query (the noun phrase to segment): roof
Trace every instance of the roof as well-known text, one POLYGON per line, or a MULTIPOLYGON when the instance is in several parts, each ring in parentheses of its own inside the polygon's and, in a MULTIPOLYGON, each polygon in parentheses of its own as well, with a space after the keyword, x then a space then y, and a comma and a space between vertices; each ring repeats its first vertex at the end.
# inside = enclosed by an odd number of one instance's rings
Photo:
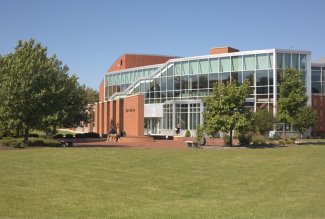
POLYGON ((317 60, 318 61, 313 61, 312 64, 324 64, 325 66, 325 57, 323 57, 317 60))

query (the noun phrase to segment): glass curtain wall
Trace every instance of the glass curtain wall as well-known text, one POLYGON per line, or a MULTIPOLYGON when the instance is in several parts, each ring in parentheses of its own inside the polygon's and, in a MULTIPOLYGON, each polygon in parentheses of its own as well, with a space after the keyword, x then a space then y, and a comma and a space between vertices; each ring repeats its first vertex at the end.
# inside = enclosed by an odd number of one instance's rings
POLYGON ((264 108, 272 110, 273 106, 273 53, 258 54, 236 55, 224 57, 202 58, 172 62, 167 64, 156 72, 154 78, 142 80, 139 84, 143 84, 143 88, 138 89, 136 84, 129 92, 129 94, 142 93, 145 95, 145 103, 163 103, 172 100, 199 100, 211 93, 214 85, 218 83, 225 83, 231 80, 235 81, 241 85, 245 79, 249 80, 251 85, 250 92, 246 105, 254 109, 259 108, 264 108))
POLYGON ((312 93, 315 94, 324 95, 325 93, 325 66, 312 66, 311 79, 312 77, 312 93))
POLYGON ((200 107, 202 103, 190 103, 182 101, 177 101, 177 102, 165 104, 163 106, 163 129, 172 130, 174 130, 178 124, 179 124, 182 130, 196 130, 198 124, 202 122, 200 116, 201 118, 201 114, 200 107))

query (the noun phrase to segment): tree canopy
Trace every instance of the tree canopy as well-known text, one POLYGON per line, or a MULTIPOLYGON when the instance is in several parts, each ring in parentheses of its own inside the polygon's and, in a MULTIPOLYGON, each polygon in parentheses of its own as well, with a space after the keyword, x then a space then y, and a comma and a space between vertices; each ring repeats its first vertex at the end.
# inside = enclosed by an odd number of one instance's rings
MULTIPOLYGON (((285 124, 285 126, 288 124, 294 124, 298 114, 301 109, 306 105, 308 98, 304 87, 304 83, 302 79, 302 75, 300 71, 293 69, 287 69, 281 77, 281 82, 279 85, 279 97, 277 107, 277 113, 276 117, 278 122, 281 122, 285 124)), ((285 129, 284 138, 286 135, 286 127, 285 129)))
POLYGON ((204 114, 204 127, 208 134, 213 135, 218 131, 229 132, 230 136, 229 144, 232 146, 232 131, 236 129, 240 130, 241 129, 248 125, 249 121, 248 111, 245 107, 245 100, 248 95, 249 87, 249 81, 245 81, 242 85, 237 85, 236 81, 230 81, 225 84, 223 83, 216 84, 213 89, 212 94, 204 99, 205 105, 206 103, 204 114))
POLYGON ((316 125, 318 121, 318 117, 317 114, 313 108, 309 106, 303 106, 298 112, 295 117, 294 122, 293 124, 295 129, 299 131, 301 138, 303 134, 303 133, 309 129, 311 127, 316 125))
POLYGON ((265 109, 261 109, 259 110, 253 114, 253 128, 256 133, 256 131, 258 132, 262 135, 264 135, 268 132, 272 130, 273 130, 275 121, 273 114, 273 113, 265 109))
POLYGON ((46 130, 55 128, 61 126, 69 125, 69 126, 78 124, 84 111, 85 103, 84 87, 80 86, 75 75, 68 76, 68 66, 62 66, 62 62, 54 55, 48 58, 47 49, 32 39, 27 42, 19 41, 13 53, 10 53, 0 58, 0 129, 7 130, 13 129, 17 131, 23 130, 25 138, 27 141, 30 129, 39 129, 46 130))
POLYGON ((85 89, 85 93, 86 103, 89 104, 93 104, 99 101, 99 95, 98 91, 93 89, 89 87, 86 87, 85 89))

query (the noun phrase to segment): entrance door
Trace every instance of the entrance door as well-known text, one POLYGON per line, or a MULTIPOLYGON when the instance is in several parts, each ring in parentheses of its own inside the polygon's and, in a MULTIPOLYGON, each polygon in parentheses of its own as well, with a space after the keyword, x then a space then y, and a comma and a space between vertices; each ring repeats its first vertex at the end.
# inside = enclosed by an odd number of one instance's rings
POLYGON ((144 125, 145 125, 144 129, 145 133, 144 133, 145 135, 160 134, 159 131, 160 133, 160 118, 145 118, 144 125))

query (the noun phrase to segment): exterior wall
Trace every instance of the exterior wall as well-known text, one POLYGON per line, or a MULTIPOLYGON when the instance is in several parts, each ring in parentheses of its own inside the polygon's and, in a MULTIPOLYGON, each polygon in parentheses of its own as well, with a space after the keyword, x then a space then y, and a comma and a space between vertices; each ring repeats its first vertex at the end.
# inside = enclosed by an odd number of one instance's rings
POLYGON ((124 100, 124 112, 123 110, 124 117, 124 121, 123 122, 124 126, 124 130, 128 136, 143 136, 144 134, 144 96, 142 95, 136 95, 134 96, 126 97, 124 100))
POLYGON ((104 102, 104 98, 105 94, 104 96, 105 88, 104 80, 102 80, 102 81, 99 88, 99 102, 104 102))
POLYGON ((124 54, 118 59, 114 63, 108 70, 109 72, 114 71, 120 70, 137 67, 149 65, 159 64, 167 62, 170 58, 171 59, 176 57, 168 56, 148 55, 127 54, 126 54, 124 54))
POLYGON ((239 50, 231 47, 220 47, 218 48, 212 48, 211 47, 210 52, 211 56, 213 54, 222 54, 235 52, 239 52, 239 50))
POLYGON ((312 128, 312 132, 316 135, 320 135, 315 132, 320 132, 325 133, 325 96, 319 96, 313 95, 312 98, 312 106, 317 112, 319 120, 317 125, 316 126, 312 128))
MULTIPOLYGON (((144 136, 144 95, 136 95, 134 96, 127 97, 123 99, 114 100, 102 103, 96 103, 94 107, 95 109, 95 124, 94 131, 100 134, 100 135, 107 134, 111 128, 115 129, 118 133, 123 130, 130 136, 144 136)), ((90 131, 93 129, 89 129, 89 133, 90 131)))
POLYGON ((117 101, 116 99, 116 128, 117 132, 124 130, 123 117, 123 109, 124 109, 123 105, 124 101, 122 99, 118 99, 117 101))
POLYGON ((109 114, 109 102, 104 102, 104 111, 103 115, 104 113, 103 117, 104 121, 103 120, 103 124, 104 122, 103 127, 104 125, 103 129, 103 133, 105 133, 105 134, 109 132, 109 116, 108 118, 109 114))

